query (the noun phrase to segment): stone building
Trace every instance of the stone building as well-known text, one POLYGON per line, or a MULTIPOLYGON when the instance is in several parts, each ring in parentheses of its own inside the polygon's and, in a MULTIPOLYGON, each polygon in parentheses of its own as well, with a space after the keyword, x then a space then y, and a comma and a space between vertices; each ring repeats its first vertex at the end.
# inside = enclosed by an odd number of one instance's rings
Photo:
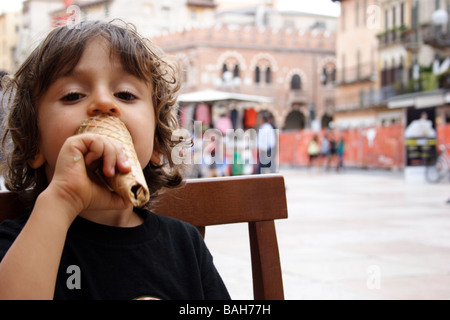
POLYGON ((336 49, 337 69, 336 106, 334 117, 336 126, 342 128, 390 125, 394 123, 407 125, 409 117, 416 117, 425 110, 438 124, 448 123, 450 119, 449 107, 450 97, 448 91, 450 80, 450 60, 449 56, 450 40, 450 24, 448 20, 450 9, 450 0, 332 0, 340 2, 341 10, 337 31, 336 49), (432 18, 437 14, 442 14, 445 18, 441 25, 436 25, 432 18))
MULTIPOLYGON (((153 37, 153 41, 164 49, 168 54, 175 55, 182 66, 184 77, 183 92, 200 92, 206 89, 249 95, 272 99, 269 103, 257 103, 257 98, 252 102, 241 103, 237 108, 244 111, 243 127, 248 127, 252 122, 245 119, 246 115, 253 118, 255 111, 266 110, 272 112, 277 128, 298 129, 313 126, 328 126, 334 111, 334 85, 336 65, 335 56, 335 36, 334 31, 312 25, 311 29, 301 30, 289 27, 279 28, 253 23, 245 24, 220 24, 213 27, 201 28, 187 28, 153 37)), ((236 108, 232 104, 229 108, 236 108)))
POLYGON ((376 116, 379 111, 379 105, 376 96, 379 87, 378 82, 378 42, 376 36, 380 31, 380 11, 376 0, 361 1, 357 0, 341 0, 341 11, 337 31, 337 44, 336 48, 337 70, 335 126, 341 128, 368 126, 376 125, 376 116))
POLYGON ((107 21, 117 18, 133 23, 141 34, 153 40, 170 54, 177 56, 184 69, 184 81, 182 93, 193 93, 208 89, 251 96, 250 101, 238 105, 253 117, 256 111, 267 109, 273 114, 277 128, 298 129, 310 127, 327 127, 332 119, 335 106, 334 85, 336 73, 335 46, 337 17, 277 10, 277 1, 255 0, 249 5, 243 1, 239 8, 227 7, 223 9, 219 0, 136 0, 131 3, 126 0, 28 0, 24 3, 23 19, 16 60, 20 63, 27 55, 35 43, 53 27, 91 19, 107 21))

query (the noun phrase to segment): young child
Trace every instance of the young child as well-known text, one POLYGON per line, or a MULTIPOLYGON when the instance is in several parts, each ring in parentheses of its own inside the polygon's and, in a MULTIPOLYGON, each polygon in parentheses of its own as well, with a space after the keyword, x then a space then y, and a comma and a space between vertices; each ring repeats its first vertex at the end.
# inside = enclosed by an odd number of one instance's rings
POLYGON ((177 187, 182 181, 182 176, 173 163, 171 153, 174 143, 170 139, 177 126, 174 110, 179 84, 175 67, 164 60, 155 46, 141 37, 128 25, 97 22, 83 22, 78 25, 54 29, 32 53, 8 84, 11 94, 10 109, 2 142, 7 159, 6 184, 10 190, 29 195, 30 212, 17 220, 4 222, 0 227, 0 299, 130 299, 143 298, 170 299, 230 299, 229 295, 202 238, 194 227, 178 220, 156 215, 144 208, 135 208, 127 201, 91 179, 93 170, 100 169, 106 177, 112 177, 117 172, 127 173, 131 170, 122 146, 108 137, 89 133, 73 136, 83 119, 104 114, 119 117, 130 131, 139 161, 143 169, 151 194, 163 187, 177 187))

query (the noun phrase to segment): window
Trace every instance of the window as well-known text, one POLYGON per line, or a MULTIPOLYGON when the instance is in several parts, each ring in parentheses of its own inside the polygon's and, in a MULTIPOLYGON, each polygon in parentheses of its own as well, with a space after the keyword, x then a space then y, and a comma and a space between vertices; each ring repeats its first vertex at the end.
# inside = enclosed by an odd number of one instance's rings
POLYGON ((392 21, 392 27, 395 28, 396 26, 396 7, 393 7, 392 16, 393 14, 392 21))
POLYGON ((392 58, 391 65, 390 73, 389 74, 388 85, 390 85, 395 82, 396 69, 396 65, 395 60, 396 59, 392 58))
POLYGON ((325 65, 324 65, 322 69, 322 73, 320 78, 322 85, 326 86, 328 84, 332 84, 335 82, 336 78, 336 67, 334 63, 330 62, 325 65))
POLYGON ((346 58, 344 53, 342 56, 342 62, 341 77, 341 81, 344 82, 346 81, 346 58))
POLYGON ((411 20, 411 26, 414 30, 415 29, 418 27, 419 20, 418 19, 418 6, 419 6, 418 2, 416 2, 412 9, 411 20))
POLYGON ((365 17, 366 19, 366 13, 368 12, 366 12, 368 8, 367 0, 364 0, 363 7, 361 11, 362 11, 362 20, 361 20, 363 24, 363 26, 365 26, 364 23, 366 21, 365 17))
POLYGON ((235 65, 233 73, 233 77, 236 78, 240 77, 240 74, 239 65, 235 65))
POLYGON ((222 68, 221 86, 229 87, 234 86, 240 86, 241 82, 240 75, 240 67, 238 63, 238 61, 232 59, 227 61, 223 63, 222 68))
POLYGON ((260 82, 260 76, 261 78, 260 69, 258 65, 255 69, 255 83, 259 84, 260 82))
POLYGON ((222 70, 222 74, 225 74, 228 70, 228 68, 226 64, 223 64, 222 70))
POLYGON ((404 21, 404 5, 403 1, 400 5, 400 25, 403 26, 404 26, 405 22, 404 21))
POLYGON ((301 79, 299 75, 297 74, 296 74, 292 76, 291 81, 291 90, 301 90, 301 79))
POLYGON ((272 83, 272 71, 275 66, 276 69, 276 63, 274 63, 274 58, 267 54, 260 54, 256 57, 254 64, 252 63, 254 67, 254 76, 255 84, 263 84, 267 85, 272 83))
POLYGON ((388 29, 388 11, 386 8, 385 13, 385 17, 384 22, 385 26, 383 27, 385 27, 385 31, 389 30, 388 29))
POLYGON ((321 81, 322 85, 326 85, 327 81, 327 71, 325 67, 322 70, 321 81))
POLYGON ((267 67, 266 72, 266 76, 265 80, 266 84, 270 84, 271 82, 271 68, 269 67, 267 67))
POLYGON ((356 70, 356 74, 358 81, 361 77, 361 52, 358 48, 356 55, 356 64, 357 62, 356 70))
POLYGON ((395 82, 402 84, 403 84, 403 80, 404 66, 404 57, 401 57, 400 60, 400 62, 397 68, 396 69, 395 82))

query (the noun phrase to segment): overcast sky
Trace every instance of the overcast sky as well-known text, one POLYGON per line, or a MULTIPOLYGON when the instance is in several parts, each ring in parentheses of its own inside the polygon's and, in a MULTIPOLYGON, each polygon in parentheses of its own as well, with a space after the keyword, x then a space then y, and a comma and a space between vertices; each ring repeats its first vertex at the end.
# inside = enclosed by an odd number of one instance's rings
MULTIPOLYGON (((279 0, 279 10, 296 10, 306 12, 336 16, 338 16, 340 12, 340 5, 329 0, 279 0)), ((3 12, 5 10, 9 11, 16 10, 20 9, 21 4, 25 0, 1 0, 0 5, 0 12, 3 12)), ((245 0, 241 0, 240 3, 245 3, 245 0)), ((236 0, 230 0, 231 2, 236 0)))
POLYGON ((278 9, 281 10, 296 10, 304 12, 308 12, 318 14, 322 14, 335 16, 339 16, 340 12, 340 7, 339 3, 332 2, 331 0, 294 0, 296 1, 290 0, 279 0, 278 9))

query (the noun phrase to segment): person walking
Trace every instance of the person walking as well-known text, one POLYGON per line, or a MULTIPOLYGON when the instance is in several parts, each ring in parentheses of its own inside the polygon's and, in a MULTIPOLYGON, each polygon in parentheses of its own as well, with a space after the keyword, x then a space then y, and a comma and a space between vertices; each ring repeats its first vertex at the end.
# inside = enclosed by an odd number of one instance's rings
POLYGON ((269 122, 269 116, 267 112, 261 112, 258 118, 260 125, 258 131, 258 166, 256 172, 257 174, 272 173, 272 168, 275 164, 274 158, 275 152, 276 142, 276 138, 275 131, 272 126, 269 122))
POLYGON ((345 141, 343 135, 341 134, 337 145, 338 163, 337 167, 336 168, 337 171, 344 168, 344 162, 343 164, 344 159, 345 143, 345 141))
POLYGON ((317 163, 318 158, 320 149, 319 150, 318 137, 316 133, 308 144, 307 150, 308 154, 308 168, 312 168, 310 167, 314 164, 312 163, 317 163))
POLYGON ((330 145, 328 137, 328 133, 326 132, 322 138, 321 140, 320 147, 320 166, 327 165, 329 160, 330 152, 330 145))

